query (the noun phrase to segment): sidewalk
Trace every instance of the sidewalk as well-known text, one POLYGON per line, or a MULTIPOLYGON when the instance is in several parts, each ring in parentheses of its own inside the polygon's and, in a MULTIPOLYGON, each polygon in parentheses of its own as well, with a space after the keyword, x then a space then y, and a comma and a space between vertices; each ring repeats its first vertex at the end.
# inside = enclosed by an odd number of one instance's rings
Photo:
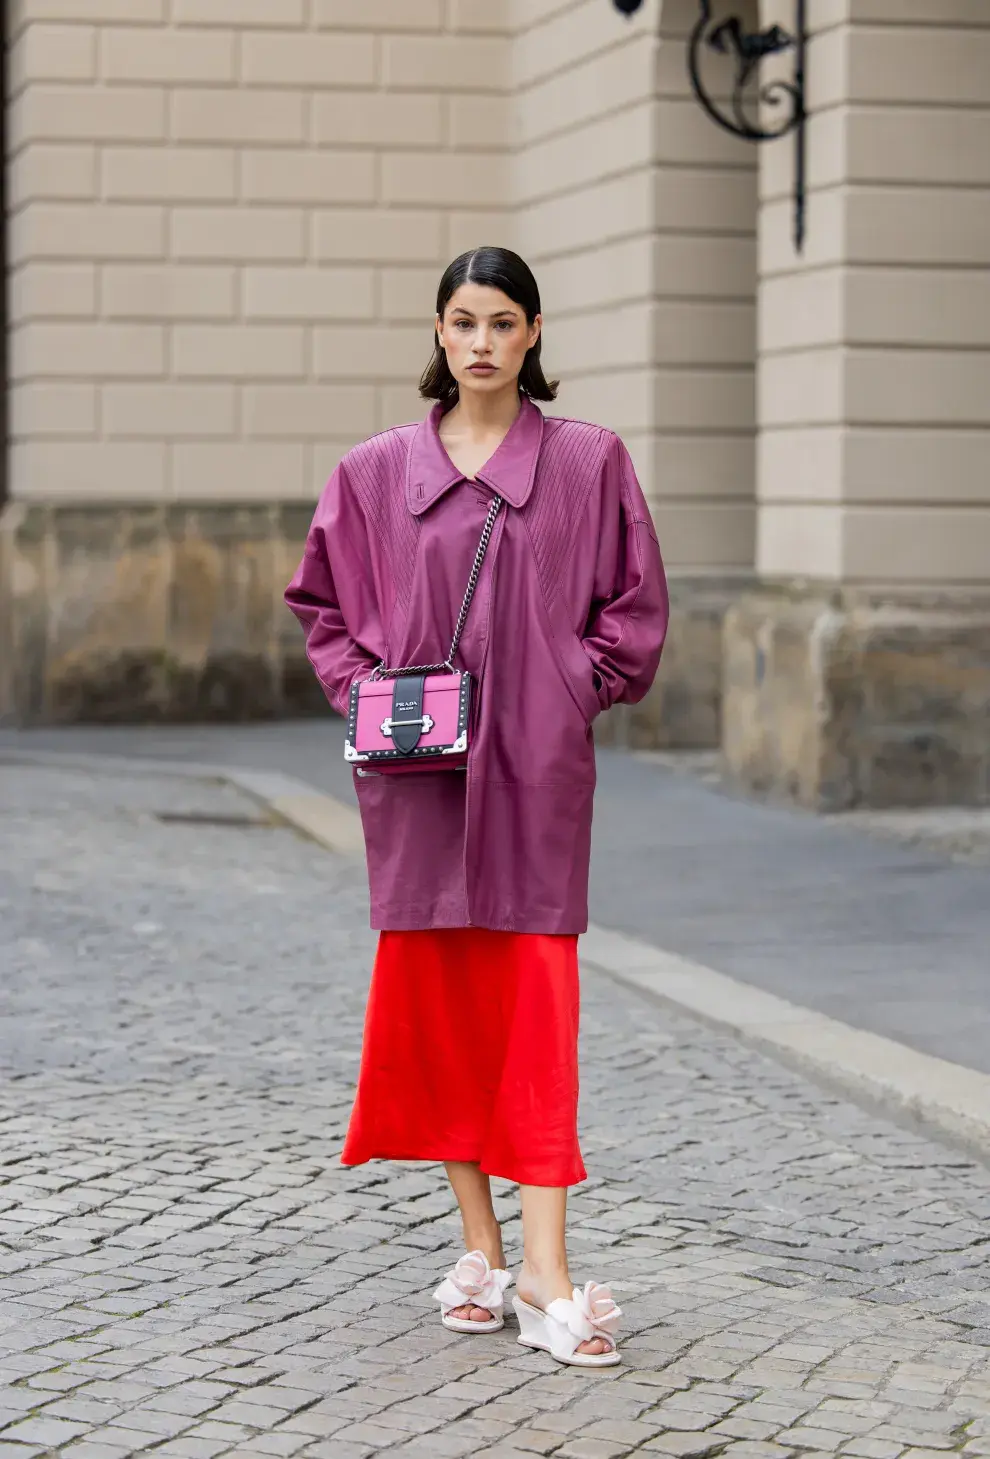
MULTIPOLYGON (((868 832, 855 821, 822 820, 798 811, 746 802, 677 770, 620 753, 601 751, 596 806, 591 912, 594 922, 638 937, 811 1009, 973 1069, 990 1072, 990 864, 957 864, 940 847, 911 846, 868 832)), ((256 767, 290 774, 352 804, 351 774, 342 761, 340 721, 330 719, 285 724, 147 729, 74 729, 23 734, 0 730, 0 753, 19 746, 256 767)))
MULTIPOLYGON (((572 1198, 576 1276, 611 1280, 628 1319, 623 1368, 589 1377, 517 1348, 514 1327, 483 1341, 444 1333, 428 1294, 458 1245, 450 1198, 435 1167, 375 1165, 347 1171, 336 1164, 355 1071, 369 955, 362 870, 273 824, 231 788, 185 780, 0 765, 0 955, 5 1003, 0 1045, 0 1458, 114 1459, 147 1451, 160 1459, 295 1455, 308 1459, 447 1459, 552 1454, 562 1459, 622 1459, 630 1454, 782 1459, 813 1453, 888 1459, 990 1454, 990 1174, 987 1169, 867 1115, 738 1044, 589 973, 584 984, 582 1139, 592 1178, 572 1198)), ((509 1261, 519 1263, 519 1222, 508 1221, 509 1261)), ((510 1216, 517 1204, 500 1185, 499 1206, 510 1216)))

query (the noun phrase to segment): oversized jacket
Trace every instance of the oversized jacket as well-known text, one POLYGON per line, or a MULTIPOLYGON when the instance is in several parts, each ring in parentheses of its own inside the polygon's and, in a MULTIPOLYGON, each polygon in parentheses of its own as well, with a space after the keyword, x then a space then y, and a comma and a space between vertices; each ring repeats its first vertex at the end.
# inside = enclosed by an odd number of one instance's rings
POLYGON ((385 431, 345 455, 318 503, 301 563, 285 595, 305 630, 308 656, 332 706, 346 716, 351 685, 383 662, 393 668, 444 661, 493 492, 505 498, 460 647, 457 665, 478 678, 478 712, 467 773, 447 770, 391 776, 356 772, 371 892, 372 927, 380 929, 467 927, 554 934, 585 931, 595 769, 592 721, 615 702, 636 702, 646 694, 657 672, 668 619, 668 594, 654 526, 627 451, 615 433, 584 422, 546 417, 527 398, 502 444, 472 482, 450 460, 438 432, 443 407, 435 406, 426 422, 385 431))

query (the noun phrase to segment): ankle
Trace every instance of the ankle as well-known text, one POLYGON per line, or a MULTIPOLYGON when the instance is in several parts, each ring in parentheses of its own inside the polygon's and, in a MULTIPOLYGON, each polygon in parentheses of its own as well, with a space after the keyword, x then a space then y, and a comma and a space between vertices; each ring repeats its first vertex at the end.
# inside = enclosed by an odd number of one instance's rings
POLYGON ((505 1264, 501 1230, 499 1223, 493 1218, 491 1222, 479 1224, 465 1225, 463 1229, 465 1251, 479 1250, 483 1252, 492 1268, 503 1269, 505 1264))
POLYGON ((543 1253, 524 1252, 523 1270, 534 1277, 547 1278, 568 1276, 568 1261, 566 1253, 559 1252, 543 1253))
POLYGON ((538 1305, 543 1305, 557 1297, 570 1297, 572 1288, 566 1256, 554 1255, 547 1257, 525 1255, 517 1284, 522 1296, 536 1299, 538 1305))

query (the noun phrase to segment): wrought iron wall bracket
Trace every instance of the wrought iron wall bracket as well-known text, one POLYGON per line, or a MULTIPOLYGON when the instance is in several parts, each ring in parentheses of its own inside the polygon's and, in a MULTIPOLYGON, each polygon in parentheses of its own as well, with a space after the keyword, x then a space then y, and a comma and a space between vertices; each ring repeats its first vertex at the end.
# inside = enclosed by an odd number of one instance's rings
MULTIPOLYGON (((777 24, 751 33, 736 15, 718 22, 713 18, 711 0, 699 0, 699 17, 688 40, 688 68, 693 90, 706 113, 721 127, 736 136, 755 143, 778 140, 793 133, 795 141, 793 242, 798 253, 802 250, 806 228, 806 143, 807 117, 805 87, 807 36, 806 0, 795 0, 795 23, 793 35, 777 24), (730 97, 724 103, 715 99, 706 86, 701 73, 702 47, 735 57, 735 74, 730 97), (795 52, 793 78, 759 82, 759 68, 766 58, 791 49, 795 52), (776 123, 764 124, 775 109, 780 114, 776 123)), ((644 0, 612 0, 616 8, 627 17, 637 13, 644 0)))

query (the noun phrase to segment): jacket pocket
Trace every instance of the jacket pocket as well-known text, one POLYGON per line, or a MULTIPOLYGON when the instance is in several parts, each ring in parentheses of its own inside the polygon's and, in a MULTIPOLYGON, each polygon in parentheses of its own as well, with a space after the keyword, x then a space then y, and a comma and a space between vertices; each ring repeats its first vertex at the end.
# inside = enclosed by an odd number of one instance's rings
POLYGON ((594 682, 594 665, 584 649, 571 623, 566 607, 559 596, 550 605, 544 604, 546 619, 550 631, 544 649, 553 658, 559 678, 579 712, 585 725, 589 726, 602 710, 594 682))
POLYGON ((575 634, 559 631, 556 642, 564 674, 573 696, 587 723, 591 724, 602 710, 594 682, 594 665, 575 634))

